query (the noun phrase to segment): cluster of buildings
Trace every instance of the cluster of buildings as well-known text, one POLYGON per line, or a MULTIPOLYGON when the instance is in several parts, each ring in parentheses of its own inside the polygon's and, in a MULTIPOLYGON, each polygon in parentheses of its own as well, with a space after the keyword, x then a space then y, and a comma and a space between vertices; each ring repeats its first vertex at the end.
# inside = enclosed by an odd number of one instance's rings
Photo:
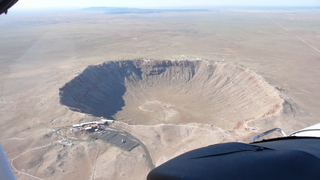
POLYGON ((103 126, 108 125, 108 123, 114 123, 114 120, 101 119, 100 121, 94 121, 77 124, 74 124, 71 129, 72 131, 85 130, 87 131, 92 130, 97 131, 103 126))

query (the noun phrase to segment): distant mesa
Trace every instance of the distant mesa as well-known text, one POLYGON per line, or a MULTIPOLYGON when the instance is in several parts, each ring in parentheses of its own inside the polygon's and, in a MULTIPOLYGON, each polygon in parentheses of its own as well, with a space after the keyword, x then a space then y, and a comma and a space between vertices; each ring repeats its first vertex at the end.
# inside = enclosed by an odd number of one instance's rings
POLYGON ((260 76, 248 69, 224 63, 204 60, 153 60, 135 59, 137 60, 110 61, 99 65, 87 67, 82 73, 66 84, 60 90, 60 103, 67 106, 72 110, 94 115, 95 116, 129 122, 133 124, 142 124, 151 125, 164 123, 165 124, 204 123, 211 124, 223 128, 233 128, 239 123, 254 119, 268 117, 279 112, 282 108, 283 101, 279 96, 276 89, 269 84, 260 76))
POLYGON ((115 7, 88 7, 90 8, 85 8, 81 10, 99 11, 103 11, 106 14, 146 14, 159 13, 178 12, 187 12, 206 11, 210 11, 206 9, 149 9, 133 8, 115 7))

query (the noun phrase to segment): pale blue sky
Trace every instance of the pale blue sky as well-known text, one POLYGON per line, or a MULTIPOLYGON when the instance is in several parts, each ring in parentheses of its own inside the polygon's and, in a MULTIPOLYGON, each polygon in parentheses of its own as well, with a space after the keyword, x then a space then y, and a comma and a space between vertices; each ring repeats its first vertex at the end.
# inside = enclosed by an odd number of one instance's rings
POLYGON ((184 6, 207 5, 231 5, 254 6, 320 6, 320 0, 19 0, 15 6, 20 8, 27 7, 72 7, 70 6, 81 7, 103 6, 112 7, 153 7, 176 6, 184 6))

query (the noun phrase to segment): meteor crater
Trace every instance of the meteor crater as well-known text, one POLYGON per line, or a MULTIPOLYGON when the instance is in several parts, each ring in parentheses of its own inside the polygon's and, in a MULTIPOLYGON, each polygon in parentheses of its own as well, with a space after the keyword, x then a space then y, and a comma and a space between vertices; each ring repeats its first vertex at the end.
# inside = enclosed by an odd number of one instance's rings
POLYGON ((214 61, 202 60, 153 60, 135 59, 137 60, 109 61, 102 64, 88 67, 79 75, 69 82, 64 85, 60 90, 60 103, 67 106, 72 110, 94 115, 94 116, 128 122, 134 124, 153 125, 162 123, 167 124, 202 123, 211 124, 223 128, 231 128, 242 122, 249 120, 268 117, 279 112, 282 108, 283 101, 279 96, 276 90, 260 76, 254 72, 248 69, 234 65, 214 61))

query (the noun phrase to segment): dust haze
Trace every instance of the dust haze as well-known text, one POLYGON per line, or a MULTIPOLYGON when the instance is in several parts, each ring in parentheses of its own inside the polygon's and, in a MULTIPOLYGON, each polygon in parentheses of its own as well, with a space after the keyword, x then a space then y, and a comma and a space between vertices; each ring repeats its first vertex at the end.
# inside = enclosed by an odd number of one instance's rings
POLYGON ((149 170, 176 156, 193 149, 217 143, 234 141, 249 142, 253 136, 272 128, 279 127, 288 133, 318 123, 320 95, 319 69, 320 65, 320 24, 319 9, 256 9, 216 9, 211 11, 170 12, 143 14, 105 14, 99 11, 61 11, 55 10, 43 12, 38 11, 28 12, 21 11, 0 17, 0 88, 1 142, 17 179, 145 179, 149 170), (140 145, 129 152, 107 142, 90 137, 93 132, 81 131, 74 132, 69 128, 75 124, 98 120, 101 118, 114 119, 116 123, 111 123, 106 127, 123 133, 127 133, 139 140, 140 145))

